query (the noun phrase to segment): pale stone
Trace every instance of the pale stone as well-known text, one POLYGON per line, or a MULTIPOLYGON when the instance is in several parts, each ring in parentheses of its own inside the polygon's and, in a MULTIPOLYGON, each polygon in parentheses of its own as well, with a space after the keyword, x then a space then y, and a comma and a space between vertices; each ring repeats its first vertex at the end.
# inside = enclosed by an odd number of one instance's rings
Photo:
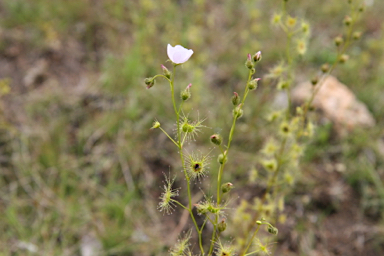
MULTIPOLYGON (((357 127, 371 127, 375 125, 375 120, 367 108, 366 105, 359 101, 350 89, 345 85, 340 82, 333 76, 328 76, 322 84, 315 97, 312 104, 317 109, 321 110, 327 118, 331 120, 339 131, 346 130, 351 130, 357 127)), ((311 83, 307 82, 308 83, 303 83, 295 87, 292 91, 292 98, 294 102, 301 104, 309 99, 313 91, 314 87, 311 83)))

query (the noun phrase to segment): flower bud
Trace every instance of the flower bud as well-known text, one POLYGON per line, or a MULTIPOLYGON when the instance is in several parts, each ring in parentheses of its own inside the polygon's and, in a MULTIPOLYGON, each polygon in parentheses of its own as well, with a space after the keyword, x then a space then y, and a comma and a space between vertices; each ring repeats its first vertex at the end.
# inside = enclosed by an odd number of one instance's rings
POLYGON ((318 77, 316 76, 314 76, 311 80, 312 85, 316 85, 318 82, 318 77))
POLYGON ((226 193, 231 191, 233 187, 233 184, 229 182, 222 184, 221 189, 223 193, 226 193))
POLYGON ((254 64, 253 64, 251 55, 249 53, 247 56, 247 60, 245 64, 248 69, 252 69, 254 68, 254 64))
POLYGON ((356 40, 360 39, 361 35, 361 32, 354 32, 353 35, 353 39, 356 40))
POLYGON ((225 221, 225 219, 222 219, 222 220, 217 226, 219 232, 222 232, 226 230, 227 224, 225 221))
POLYGON ((262 56, 261 51, 259 51, 253 56, 253 60, 256 62, 260 61, 262 58, 262 56))
POLYGON ((323 73, 327 73, 329 70, 329 65, 330 64, 326 63, 321 66, 321 70, 323 73))
POLYGON ((181 93, 181 99, 184 101, 188 100, 191 96, 191 93, 187 90, 183 91, 181 93))
POLYGON ((365 9, 365 5, 361 5, 358 10, 360 11, 358 12, 363 12, 365 9))
POLYGON ((334 40, 336 46, 340 46, 343 42, 343 38, 341 36, 337 36, 334 40))
POLYGON ((248 88, 249 90, 253 90, 257 88, 258 82, 260 79, 261 78, 257 78, 253 80, 251 80, 248 84, 248 88))
POLYGON ((234 95, 232 97, 232 102, 234 106, 237 106, 240 102, 240 98, 238 94, 239 93, 234 92, 234 95))
POLYGON ((344 19, 344 21, 343 21, 346 26, 350 26, 352 22, 352 18, 350 16, 346 16, 344 19))
POLYGON ((218 157, 218 162, 222 165, 226 163, 227 161, 227 156, 223 154, 220 154, 218 157))
POLYGON ((152 126, 151 129, 155 129, 160 127, 160 123, 157 121, 155 121, 152 126))
POLYGON ((163 65, 161 65, 163 72, 164 76, 168 78, 169 80, 171 77, 171 72, 163 65))
POLYGON ((221 135, 217 134, 215 134, 211 136, 210 139, 213 144, 219 146, 222 144, 222 139, 221 135))
POLYGON ((278 229, 274 227, 271 225, 269 225, 267 229, 267 230, 270 234, 277 235, 278 233, 278 229))
POLYGON ((147 77, 144 81, 147 86, 147 89, 151 88, 151 86, 152 88, 155 82, 155 79, 152 77, 148 78, 147 77))
POLYGON ((242 117, 243 113, 242 106, 242 104, 240 104, 235 108, 234 108, 233 112, 233 116, 237 119, 241 117, 242 117))
POLYGON ((344 54, 340 56, 339 62, 341 63, 345 63, 349 58, 349 56, 345 54, 344 54))
POLYGON ((258 221, 256 221, 257 226, 258 225, 262 225, 262 223, 259 219, 258 221))
POLYGON ((191 96, 190 89, 190 88, 192 85, 193 84, 189 84, 184 91, 181 92, 181 99, 184 101, 188 100, 191 96))

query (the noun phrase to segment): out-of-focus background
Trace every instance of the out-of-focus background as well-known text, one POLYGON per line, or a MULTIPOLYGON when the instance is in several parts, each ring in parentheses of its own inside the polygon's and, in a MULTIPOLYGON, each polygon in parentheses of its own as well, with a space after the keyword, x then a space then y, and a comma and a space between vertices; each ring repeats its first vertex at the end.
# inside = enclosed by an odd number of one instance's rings
MULTIPOLYGON (((180 44, 195 51, 193 57, 179 69, 175 85, 181 89, 193 83, 192 99, 185 105, 193 115, 205 118, 207 127, 193 145, 204 150, 210 147, 208 139, 213 132, 227 133, 231 124, 229 100, 233 92, 242 90, 247 73, 244 63, 247 54, 262 50, 263 58, 258 66, 257 75, 262 78, 284 57, 285 35, 270 23, 272 16, 281 10, 281 0, 262 1, 258 0, 221 1, 212 0, 1 0, 0 5, 0 195, 0 255, 165 255, 180 232, 190 227, 179 209, 173 215, 165 216, 156 209, 164 172, 180 174, 180 165, 175 148, 162 133, 149 129, 155 117, 170 133, 174 128, 173 110, 169 97, 169 85, 159 80, 152 89, 146 91, 143 79, 161 72, 160 64, 167 65, 166 44, 180 44)), ((350 60, 336 69, 334 74, 366 107, 375 122, 346 128, 319 110, 313 117, 318 127, 303 157, 301 175, 286 200, 286 221, 278 226, 280 231, 276 244, 271 245, 277 252, 286 255, 384 255, 384 131, 384 44, 383 25, 384 2, 380 0, 365 0, 366 9, 357 25, 362 34, 361 40, 354 42, 349 52, 350 60)), ((233 149, 225 179, 235 182, 239 197, 232 200, 235 208, 242 199, 252 201, 260 188, 257 180, 248 178, 258 160, 258 152, 270 131, 264 117, 278 104, 276 85, 266 80, 250 96, 233 142, 233 149)), ((297 66, 297 84, 309 80, 324 62, 332 62, 336 56, 333 38, 343 32, 343 18, 348 12, 347 0, 298 1, 288 1, 288 11, 294 16, 307 20, 311 27, 308 50, 297 66)), ((199 187, 209 188, 215 178, 208 178, 201 183, 194 185, 194 192, 199 193, 199 187)), ((177 187, 185 188, 181 174, 177 187)), ((216 164, 212 163, 211 172, 215 174, 216 164)))

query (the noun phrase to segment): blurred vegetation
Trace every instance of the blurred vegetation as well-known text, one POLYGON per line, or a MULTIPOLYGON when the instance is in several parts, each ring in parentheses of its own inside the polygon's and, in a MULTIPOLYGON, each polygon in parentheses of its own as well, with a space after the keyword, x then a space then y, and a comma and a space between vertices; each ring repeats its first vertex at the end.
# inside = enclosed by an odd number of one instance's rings
MULTIPOLYGON (((164 0, 160 2, 153 0, 81 0, 77 1, 57 0, 5 0, 0 3, 0 132, 0 229, 0 255, 79 255, 86 236, 101 242, 102 255, 165 255, 174 237, 171 231, 178 225, 171 217, 164 217, 156 209, 163 172, 178 172, 179 164, 165 136, 149 130, 154 119, 163 120, 169 131, 174 126, 169 122, 172 112, 168 97, 164 97, 169 89, 166 83, 158 83, 148 91, 143 84, 144 78, 160 71, 160 64, 166 62, 166 44, 180 44, 194 50, 193 58, 183 66, 176 82, 181 89, 192 82, 194 90, 191 114, 207 117, 206 125, 211 128, 196 141, 197 146, 207 145, 212 131, 229 130, 228 102, 233 92, 241 88, 246 75, 244 60, 247 53, 264 52, 259 73, 266 74, 269 69, 280 60, 284 47, 284 38, 270 23, 273 13, 279 10, 280 0, 267 1, 253 0, 230 1, 204 0, 164 0)), ((350 60, 336 70, 335 75, 344 83, 366 104, 376 120, 376 126, 368 130, 357 130, 341 138, 336 135, 330 123, 324 125, 320 120, 314 141, 308 146, 303 165, 303 176, 290 198, 294 201, 296 194, 309 193, 314 182, 311 173, 320 171, 329 163, 341 163, 346 167, 340 178, 349 183, 359 196, 359 207, 365 216, 378 227, 383 227, 384 191, 383 179, 384 173, 384 117, 384 67, 383 2, 367 1, 367 9, 359 25, 363 35, 361 40, 355 43, 350 51, 350 60)), ((307 81, 324 62, 335 59, 333 39, 340 32, 347 2, 327 0, 320 3, 298 0, 289 5, 290 12, 307 19, 311 25, 311 35, 307 54, 297 68, 301 71, 296 82, 307 81)), ((249 172, 257 162, 255 155, 270 132, 264 118, 273 101, 275 92, 272 84, 262 83, 253 100, 247 105, 233 144, 234 150, 226 179, 237 180, 236 188, 254 189, 248 181, 249 172)), ((382 252, 382 239, 378 236, 374 243, 378 252, 382 252)), ((217 169, 214 162, 210 170, 217 169)), ((305 226, 300 232, 305 233, 305 226)))

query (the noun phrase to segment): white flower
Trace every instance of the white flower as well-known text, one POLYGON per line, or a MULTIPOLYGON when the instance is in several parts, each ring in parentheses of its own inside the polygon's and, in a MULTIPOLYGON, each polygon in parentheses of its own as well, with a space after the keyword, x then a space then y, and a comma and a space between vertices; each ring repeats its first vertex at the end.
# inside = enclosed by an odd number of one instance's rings
POLYGON ((168 43, 167 49, 167 53, 169 58, 173 63, 177 64, 181 64, 187 61, 192 55, 193 54, 193 50, 189 49, 187 49, 179 45, 177 45, 174 47, 173 47, 169 44, 168 43))

